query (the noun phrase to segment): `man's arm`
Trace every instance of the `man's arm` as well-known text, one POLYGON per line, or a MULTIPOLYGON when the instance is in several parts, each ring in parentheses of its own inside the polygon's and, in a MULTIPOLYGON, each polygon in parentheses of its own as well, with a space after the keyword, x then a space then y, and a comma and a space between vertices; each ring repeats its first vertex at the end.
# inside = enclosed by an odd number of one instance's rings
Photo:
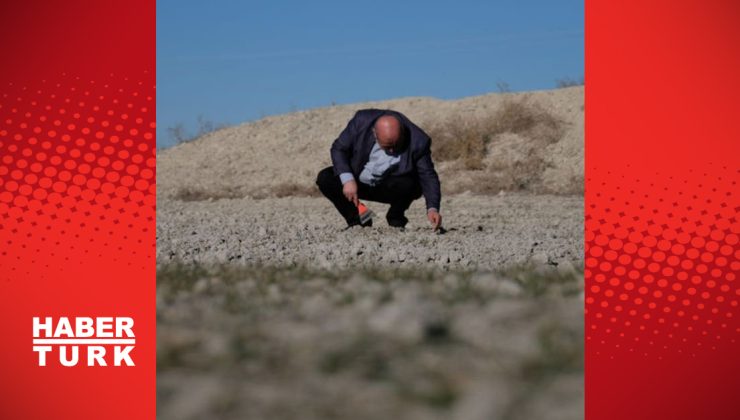
POLYGON ((354 181, 354 175, 350 172, 344 172, 339 174, 340 180, 343 185, 347 183, 347 182, 354 181))
POLYGON ((425 199, 428 212, 435 211, 439 213, 441 197, 441 191, 439 178, 431 158, 431 140, 424 147, 416 163, 416 167, 423 195, 425 199))
POLYGON ((358 189, 350 164, 351 154, 357 134, 357 123, 358 111, 349 122, 346 128, 341 132, 339 136, 332 145, 330 152, 335 175, 338 175, 343 186, 343 193, 347 199, 357 205, 359 202, 357 194, 358 189))
POLYGON ((330 152, 335 175, 339 175, 343 183, 345 183, 353 179, 352 170, 350 165, 351 153, 357 132, 357 114, 355 114, 346 127, 340 134, 338 138, 334 141, 331 147, 330 152))

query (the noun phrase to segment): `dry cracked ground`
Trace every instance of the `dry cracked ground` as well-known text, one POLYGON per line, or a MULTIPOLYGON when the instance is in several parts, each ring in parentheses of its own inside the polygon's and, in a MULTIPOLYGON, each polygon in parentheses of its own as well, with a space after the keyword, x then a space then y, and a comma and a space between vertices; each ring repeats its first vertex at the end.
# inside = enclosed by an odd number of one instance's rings
MULTIPOLYGON (((328 201, 317 197, 309 179, 325 165, 282 169, 255 139, 290 137, 291 130, 307 121, 330 121, 299 139, 319 144, 325 154, 340 121, 351 116, 352 105, 287 115, 227 129, 159 153, 160 189, 157 225, 158 417, 166 419, 583 419, 582 229, 583 197, 571 185, 583 168, 568 168, 573 148, 551 140, 547 150, 537 152, 553 161, 525 161, 532 148, 518 148, 525 165, 501 167, 488 155, 467 169, 464 155, 442 163, 444 234, 436 234, 428 227, 421 200, 409 209, 410 226, 402 231, 388 227, 384 220, 385 204, 367 203, 376 214, 373 228, 343 229, 342 221, 328 201), (303 180, 279 193, 286 170, 303 180), (493 188, 470 188, 470 179, 500 182, 493 188), (211 157, 227 150, 231 152, 221 165, 214 164, 211 157), (247 176, 253 161, 260 161, 260 176, 247 176), (528 170, 526 186, 510 180, 528 170)), ((582 88, 542 93, 542 106, 570 122, 558 135, 564 143, 583 135, 575 117, 582 102, 582 88)), ((494 113, 504 105, 497 94, 450 103, 401 100, 389 102, 395 109, 416 105, 417 119, 466 106, 480 109, 487 104, 494 113)), ((514 133, 504 130, 488 140, 503 150, 517 142, 528 145, 543 129, 514 133)), ((292 160, 306 145, 285 146, 282 159, 292 160)), ((527 97, 536 103, 538 93, 527 97)))

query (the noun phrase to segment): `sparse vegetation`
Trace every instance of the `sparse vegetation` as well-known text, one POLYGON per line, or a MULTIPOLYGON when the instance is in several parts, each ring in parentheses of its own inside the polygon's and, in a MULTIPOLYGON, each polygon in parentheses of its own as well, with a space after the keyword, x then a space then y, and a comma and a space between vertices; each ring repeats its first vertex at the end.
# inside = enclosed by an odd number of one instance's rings
POLYGON ((271 187, 254 190, 247 193, 234 189, 229 189, 207 190, 190 187, 180 188, 176 193, 173 198, 180 201, 192 202, 193 201, 213 201, 223 199, 238 199, 246 197, 250 197, 254 199, 263 199, 273 197, 277 198, 292 197, 317 197, 321 195, 316 187, 312 185, 303 185, 295 183, 284 183, 271 187))
POLYGON ((506 278, 510 278, 517 282, 528 295, 534 297, 540 297, 551 292, 561 293, 565 296, 573 296, 579 294, 583 288, 582 268, 557 269, 548 264, 539 265, 531 264, 519 264, 508 267, 499 273, 506 278))
POLYGON ((542 353, 523 364, 522 373, 527 379, 538 379, 567 372, 583 372, 583 334, 582 330, 571 325, 563 325, 554 322, 543 326, 538 332, 538 342, 542 353))
POLYGON ((564 132, 564 122, 538 105, 525 99, 514 100, 507 99, 492 113, 483 117, 453 115, 444 120, 431 122, 424 127, 433 139, 433 159, 440 161, 458 161, 464 170, 481 171, 470 174, 466 188, 478 193, 490 194, 505 190, 525 190, 536 191, 544 171, 547 167, 546 154, 546 147, 560 140, 564 132), (504 144, 503 135, 516 135, 515 144, 504 144), (517 149, 517 155, 513 158, 500 153, 500 149, 506 150, 517 149))
MULTIPOLYGON (((313 184, 309 185, 294 183, 283 183, 271 188, 265 196, 271 196, 279 198, 288 197, 319 197, 321 194, 317 187, 313 184)), ((254 197, 258 199, 262 197, 254 197)))
POLYGON ((199 138, 209 133, 228 127, 230 125, 226 123, 217 123, 200 115, 197 119, 197 129, 195 133, 189 133, 188 131, 183 123, 178 123, 171 127, 167 128, 168 135, 171 143, 173 145, 191 141, 199 138))
POLYGON ((574 79, 567 77, 566 78, 558 79, 556 81, 556 88, 564 88, 578 86, 583 86, 585 81, 583 77, 579 79, 574 79))
POLYGON ((199 201, 211 201, 223 199, 228 199, 243 198, 244 194, 232 189, 207 190, 189 187, 184 187, 177 190, 173 198, 180 201, 190 202, 199 201))
MULTIPOLYGON (((538 283, 550 292, 531 294, 504 275, 536 270, 536 266, 516 266, 500 273, 419 269, 320 270, 305 267, 165 265, 157 272, 157 345, 158 407, 163 418, 175 417, 173 407, 184 403, 192 388, 199 390, 198 403, 189 404, 193 418, 214 415, 214 405, 227 406, 231 418, 271 418, 280 410, 292 410, 280 418, 399 418, 410 411, 425 412, 424 418, 450 418, 482 391, 487 396, 478 402, 484 410, 492 400, 500 411, 516 412, 542 394, 534 390, 565 375, 582 375, 582 308, 577 297, 560 293, 566 278, 550 266, 539 267, 538 283), (507 392, 491 392, 491 383, 500 384, 507 392)), ((558 389, 559 403, 581 411, 582 394, 577 390, 558 389)), ((513 419, 528 417, 512 415, 513 419)))
POLYGON ((511 91, 510 85, 506 82, 500 81, 496 83, 497 88, 499 93, 510 93, 511 91))
POLYGON ((486 147, 494 135, 485 121, 470 118, 459 115, 453 115, 442 121, 435 121, 426 128, 426 132, 432 137, 433 155, 435 160, 443 161, 460 160, 466 169, 482 169, 486 147))

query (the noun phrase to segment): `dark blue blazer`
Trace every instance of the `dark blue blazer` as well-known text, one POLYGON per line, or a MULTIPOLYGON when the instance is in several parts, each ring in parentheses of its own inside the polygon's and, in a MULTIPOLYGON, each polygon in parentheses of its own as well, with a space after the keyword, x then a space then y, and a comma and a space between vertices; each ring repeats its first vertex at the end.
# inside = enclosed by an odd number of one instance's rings
POLYGON ((359 175, 368 161, 372 148, 376 141, 372 129, 376 120, 383 115, 392 115, 398 118, 401 123, 403 132, 403 147, 399 152, 401 159, 398 165, 391 169, 391 175, 402 175, 411 174, 417 177, 428 208, 440 209, 441 194, 439 177, 435 170, 431 157, 431 139, 424 131, 414 124, 404 115, 396 111, 375 109, 359 110, 331 146, 331 156, 335 175, 348 172, 353 174, 355 179, 359 179, 359 175))

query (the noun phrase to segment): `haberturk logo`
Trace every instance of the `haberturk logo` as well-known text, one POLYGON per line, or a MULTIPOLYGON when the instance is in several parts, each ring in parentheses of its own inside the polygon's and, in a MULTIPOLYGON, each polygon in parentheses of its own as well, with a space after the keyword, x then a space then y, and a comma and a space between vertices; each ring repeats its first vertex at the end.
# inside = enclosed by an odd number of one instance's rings
POLYGON ((135 366, 131 353, 135 347, 134 320, 129 317, 76 317, 72 319, 65 317, 33 317, 33 350, 38 356, 37 360, 39 367, 57 363, 68 368, 79 365, 88 366, 135 366))

